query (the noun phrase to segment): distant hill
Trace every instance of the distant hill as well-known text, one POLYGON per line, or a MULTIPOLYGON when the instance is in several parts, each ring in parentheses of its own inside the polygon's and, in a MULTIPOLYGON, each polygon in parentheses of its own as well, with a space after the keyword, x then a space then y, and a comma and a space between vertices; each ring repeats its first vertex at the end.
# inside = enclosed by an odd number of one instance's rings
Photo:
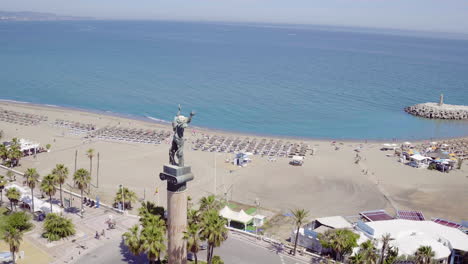
POLYGON ((88 17, 65 16, 51 13, 31 12, 27 11, 15 12, 4 11, 0 11, 0 21, 47 21, 70 20, 94 20, 94 18, 88 17))

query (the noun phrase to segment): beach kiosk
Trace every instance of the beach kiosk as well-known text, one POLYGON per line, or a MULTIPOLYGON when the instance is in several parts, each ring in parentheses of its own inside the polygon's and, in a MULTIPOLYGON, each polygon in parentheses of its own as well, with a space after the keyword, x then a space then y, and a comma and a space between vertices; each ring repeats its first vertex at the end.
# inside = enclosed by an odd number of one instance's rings
POLYGON ((432 160, 432 158, 430 157, 423 156, 420 154, 416 154, 411 156, 410 157, 411 162, 410 163, 414 164, 415 167, 420 168, 427 168, 429 164, 432 160))
POLYGON ((302 156, 293 156, 290 162, 289 163, 290 165, 297 166, 302 166, 304 161, 304 157, 302 156))
POLYGON ((267 217, 262 215, 256 214, 253 219, 253 224, 255 227, 259 227, 263 226, 264 222, 266 218, 267 217))
POLYGON ((247 165, 248 163, 252 162, 251 155, 252 157, 252 153, 246 152, 245 153, 241 152, 236 154, 234 159, 233 160, 233 164, 239 166, 243 167, 247 165))

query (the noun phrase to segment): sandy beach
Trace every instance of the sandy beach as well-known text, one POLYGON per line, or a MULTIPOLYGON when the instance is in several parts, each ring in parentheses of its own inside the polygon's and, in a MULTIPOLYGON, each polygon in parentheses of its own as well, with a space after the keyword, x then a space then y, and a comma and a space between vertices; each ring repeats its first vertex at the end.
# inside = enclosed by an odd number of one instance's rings
MULTIPOLYGON (((261 207, 276 212, 284 212, 293 208, 303 208, 309 210, 312 217, 339 215, 352 216, 366 210, 385 209, 393 214, 396 209, 421 210, 427 218, 438 217, 456 221, 468 219, 468 162, 464 163, 462 169, 447 173, 413 168, 399 163, 396 157, 386 156, 393 151, 384 152, 380 150, 381 142, 363 142, 337 141, 338 151, 331 144, 331 140, 309 140, 291 139, 291 141, 304 142, 316 150, 314 156, 308 152, 303 166, 290 166, 288 158, 278 158, 272 163, 268 158, 255 155, 251 164, 242 169, 224 161, 232 158, 234 154, 197 151, 191 149, 194 140, 204 134, 218 134, 229 135, 234 133, 197 129, 196 135, 186 132, 187 140, 185 151, 187 164, 191 165, 196 178, 189 185, 189 194, 196 202, 200 197, 215 193, 219 196, 240 203, 252 205, 257 197, 261 207), (355 148, 361 146, 361 163, 355 164, 355 148)), ((48 117, 48 121, 32 126, 26 126, 0 121, 0 130, 4 131, 3 141, 16 137, 38 142, 42 145, 52 144, 50 152, 23 158, 18 170, 22 171, 32 167, 36 168, 41 176, 46 176, 58 162, 65 164, 73 175, 74 167, 75 151, 78 151, 77 167, 89 169, 89 160, 85 154, 86 150, 92 148, 100 155, 99 174, 99 188, 92 187, 92 197, 99 195, 104 202, 111 203, 120 183, 135 191, 140 198, 154 201, 162 205, 166 204, 165 182, 160 181, 158 174, 168 161, 169 144, 165 141, 160 144, 148 144, 84 139, 82 135, 71 135, 68 129, 52 126, 56 119, 95 124, 97 128, 113 126, 171 131, 169 125, 69 109, 8 102, 0 102, 0 108, 19 112, 44 115, 48 117)), ((96 156, 93 160, 92 182, 96 186, 97 160, 96 156)), ((264 138, 259 136, 234 134, 237 136, 244 136, 264 138)), ((67 182, 71 183, 71 174, 67 182)))

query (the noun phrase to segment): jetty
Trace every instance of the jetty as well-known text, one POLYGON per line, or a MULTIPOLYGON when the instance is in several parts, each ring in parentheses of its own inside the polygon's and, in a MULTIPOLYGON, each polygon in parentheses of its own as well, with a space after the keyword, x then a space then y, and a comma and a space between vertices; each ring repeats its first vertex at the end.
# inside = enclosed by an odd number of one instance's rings
POLYGON ((405 107, 405 112, 417 116, 426 118, 437 119, 463 120, 468 120, 468 106, 462 105, 456 105, 444 104, 443 99, 443 94, 440 97, 439 103, 425 103, 413 105, 414 106, 405 107))

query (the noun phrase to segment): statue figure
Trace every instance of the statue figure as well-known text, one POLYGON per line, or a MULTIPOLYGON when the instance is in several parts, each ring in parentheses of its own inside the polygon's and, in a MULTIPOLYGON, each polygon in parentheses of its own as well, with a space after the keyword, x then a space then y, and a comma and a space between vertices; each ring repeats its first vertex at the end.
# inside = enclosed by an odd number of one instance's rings
POLYGON ((184 166, 184 155, 183 153, 184 139, 183 137, 185 128, 187 128, 189 123, 191 122, 192 118, 195 114, 193 110, 188 118, 180 114, 181 110, 181 106, 179 105, 177 114, 174 118, 174 120, 172 123, 174 134, 171 147, 169 153, 169 161, 171 165, 182 167, 184 166), (176 162, 175 157, 177 157, 178 162, 176 162))
POLYGON ((444 98, 443 94, 441 94, 439 100, 439 104, 438 105, 440 106, 444 104, 444 98))

